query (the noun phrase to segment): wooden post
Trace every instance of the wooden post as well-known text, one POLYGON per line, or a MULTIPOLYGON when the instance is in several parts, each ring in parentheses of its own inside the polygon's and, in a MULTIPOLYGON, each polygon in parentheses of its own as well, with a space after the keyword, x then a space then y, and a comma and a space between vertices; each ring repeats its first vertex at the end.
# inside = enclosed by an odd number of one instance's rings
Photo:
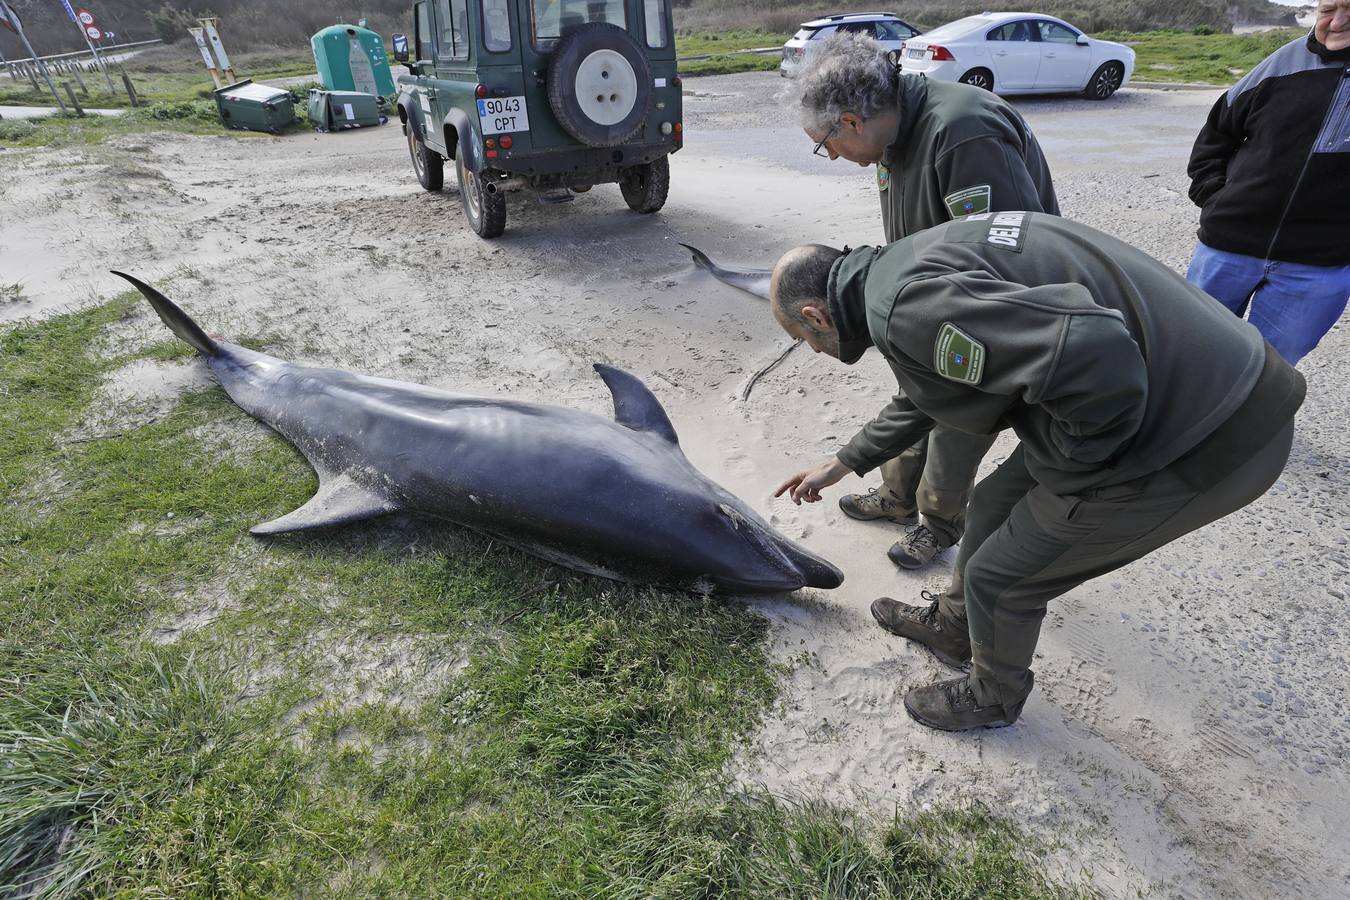
POLYGON ((133 108, 138 106, 138 98, 133 85, 127 73, 122 71, 121 76, 130 104, 133 108))
POLYGON ((71 72, 75 78, 80 87, 81 92, 88 97, 88 90, 80 71, 80 67, 78 63, 71 68, 71 72))
POLYGON ((37 82, 36 73, 36 68, 31 65, 27 67, 27 74, 34 92, 38 92, 40 89, 37 82))
POLYGON ((62 85, 67 95, 76 111, 76 115, 80 117, 84 117, 85 113, 70 83, 71 82, 63 82, 62 85))

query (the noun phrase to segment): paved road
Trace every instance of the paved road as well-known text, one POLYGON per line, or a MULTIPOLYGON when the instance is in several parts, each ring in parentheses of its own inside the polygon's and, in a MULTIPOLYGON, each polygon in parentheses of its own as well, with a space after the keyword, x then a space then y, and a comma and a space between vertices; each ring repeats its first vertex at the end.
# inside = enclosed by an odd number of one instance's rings
MULTIPOLYGON (((53 107, 11 106, 0 105, 0 119, 26 119, 47 117, 59 114, 60 109, 53 107)), ((85 112, 92 115, 117 116, 125 112, 125 109, 107 109, 85 108, 85 112)))

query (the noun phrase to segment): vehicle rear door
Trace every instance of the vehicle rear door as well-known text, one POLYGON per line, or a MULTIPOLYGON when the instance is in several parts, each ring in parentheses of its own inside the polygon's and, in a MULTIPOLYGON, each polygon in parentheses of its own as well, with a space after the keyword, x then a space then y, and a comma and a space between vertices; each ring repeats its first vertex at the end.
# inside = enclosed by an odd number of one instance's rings
POLYGON ((1041 54, 1036 32, 1031 21, 1019 20, 1003 24, 987 32, 986 36, 993 65, 996 87, 1014 90, 1025 90, 1034 88, 1041 63, 1041 54))
POLYGON ((1077 44, 1078 33, 1058 23, 1046 20, 1035 20, 1041 57, 1040 67, 1036 80, 1039 89, 1081 89, 1086 83, 1092 52, 1091 46, 1077 44))
POLYGON ((531 95, 540 99, 529 108, 532 140, 534 149, 573 148, 579 143, 557 121, 548 103, 545 89, 552 52, 562 34, 571 28, 591 22, 604 22, 634 33, 634 16, 627 0, 520 0, 521 14, 521 58, 526 80, 533 80, 539 90, 531 95))

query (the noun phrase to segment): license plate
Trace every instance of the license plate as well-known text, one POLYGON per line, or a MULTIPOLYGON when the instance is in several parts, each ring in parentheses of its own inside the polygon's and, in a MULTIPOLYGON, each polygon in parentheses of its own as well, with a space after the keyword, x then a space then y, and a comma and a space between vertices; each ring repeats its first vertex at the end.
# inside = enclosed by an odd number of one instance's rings
POLYGON ((528 131, 529 127, 527 109, 524 96, 498 98, 480 99, 477 102, 482 134, 495 134, 528 131))
POLYGON ((925 58, 927 52, 927 48, 923 48, 921 49, 909 49, 907 53, 908 58, 917 59, 925 58))

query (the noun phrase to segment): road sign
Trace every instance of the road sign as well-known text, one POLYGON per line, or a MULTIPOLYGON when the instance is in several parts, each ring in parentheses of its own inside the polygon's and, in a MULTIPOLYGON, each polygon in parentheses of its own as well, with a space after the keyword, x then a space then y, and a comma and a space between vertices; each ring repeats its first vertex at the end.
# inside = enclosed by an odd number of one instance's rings
POLYGON ((3 0, 0 0, 0 25, 17 34, 21 33, 22 25, 17 14, 4 3, 3 0))
POLYGON ((86 34, 90 40, 97 41, 102 40, 102 32, 95 25, 89 25, 84 29, 86 34))
POLYGON ((88 26, 95 24, 95 19, 91 12, 81 9, 75 14, 81 25, 88 26))

